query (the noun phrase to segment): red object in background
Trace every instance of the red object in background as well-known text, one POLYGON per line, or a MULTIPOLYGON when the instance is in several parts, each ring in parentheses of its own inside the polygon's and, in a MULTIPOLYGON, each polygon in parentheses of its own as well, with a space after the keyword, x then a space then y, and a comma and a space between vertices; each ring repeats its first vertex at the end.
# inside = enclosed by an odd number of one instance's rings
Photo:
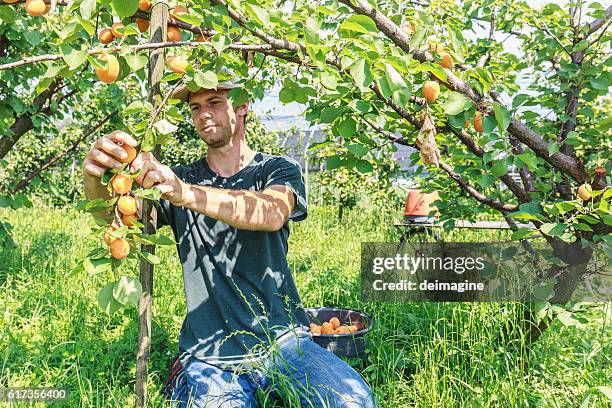
POLYGON ((404 217, 409 219, 414 218, 429 217, 429 214, 436 209, 436 216, 441 215, 437 209, 432 203, 439 199, 438 192, 424 193, 418 190, 411 190, 408 195, 404 211, 404 217))

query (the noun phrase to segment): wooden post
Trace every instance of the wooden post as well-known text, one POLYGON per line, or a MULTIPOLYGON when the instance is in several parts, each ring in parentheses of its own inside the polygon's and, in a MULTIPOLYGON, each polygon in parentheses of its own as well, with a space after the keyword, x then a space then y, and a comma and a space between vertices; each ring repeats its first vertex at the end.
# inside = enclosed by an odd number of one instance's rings
MULTIPOLYGON (((147 407, 147 389, 148 367, 151 343, 152 302, 153 282, 153 265, 141 258, 140 265, 140 281, 142 285, 142 294, 139 301, 137 354, 135 390, 136 396, 136 408, 143 408, 147 407)), ((148 86, 149 92, 148 99, 155 109, 161 102, 160 84, 163 74, 165 65, 163 48, 151 49, 148 65, 148 86)), ((152 9, 150 23, 150 43, 165 41, 166 37, 168 16, 168 6, 164 3, 156 3, 152 9)), ((155 207, 151 201, 143 199, 142 219, 145 234, 155 234, 157 216, 155 207)), ((155 245, 142 245, 142 250, 153 254, 155 250, 155 245)), ((160 153, 160 148, 158 144, 153 152, 157 158, 160 153)))

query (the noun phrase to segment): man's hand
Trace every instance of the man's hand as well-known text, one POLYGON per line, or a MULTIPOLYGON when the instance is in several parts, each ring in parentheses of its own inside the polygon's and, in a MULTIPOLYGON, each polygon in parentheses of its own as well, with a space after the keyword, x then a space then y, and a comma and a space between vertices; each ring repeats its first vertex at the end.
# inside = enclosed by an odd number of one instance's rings
POLYGON ((171 169, 171 168, 158 162, 151 152, 142 152, 135 158, 130 167, 132 174, 141 168, 141 173, 134 180, 144 188, 149 188, 154 187, 160 190, 163 198, 167 200, 175 206, 184 206, 189 197, 189 185, 181 181, 171 169))
POLYGON ((119 130, 113 132, 100 138, 95 142, 85 158, 83 165, 84 174, 96 177, 101 177, 107 168, 120 168, 124 165, 118 160, 127 158, 128 154, 120 145, 125 144, 131 146, 137 146, 137 141, 131 135, 119 130))

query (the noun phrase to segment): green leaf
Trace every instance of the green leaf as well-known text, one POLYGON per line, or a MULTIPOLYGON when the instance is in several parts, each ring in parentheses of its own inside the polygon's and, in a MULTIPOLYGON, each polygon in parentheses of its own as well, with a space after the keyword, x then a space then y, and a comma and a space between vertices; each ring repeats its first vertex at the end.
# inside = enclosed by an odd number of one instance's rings
POLYGON ((339 26, 339 30, 344 30, 356 32, 364 34, 378 33, 378 29, 374 21, 369 17, 361 15, 354 15, 343 21, 341 25, 339 26))
MULTIPOLYGON (((471 106, 471 102, 469 98, 464 95, 457 92, 451 92, 446 100, 442 105, 445 114, 451 116, 456 115, 466 110, 471 106)), ((466 122, 463 120, 463 124, 466 122)))
POLYGON ((227 36, 219 34, 217 34, 212 37, 211 42, 212 46, 213 46, 219 55, 231 44, 231 39, 227 36))
POLYGON ((141 254, 142 258, 143 258, 153 265, 158 265, 162 262, 161 261, 157 255, 146 252, 141 252, 141 254))
POLYGON ((370 65, 365 59, 358 59, 350 68, 350 73, 359 89, 363 92, 368 90, 373 78, 372 75, 370 65))
POLYGON ((203 20, 200 16, 189 13, 181 12, 179 12, 175 14, 180 18, 180 20, 186 23, 193 25, 197 27, 202 25, 203 20))
POLYGON ((497 125, 495 118, 489 115, 484 115, 483 118, 483 129, 485 134, 491 133, 495 128, 497 125))
POLYGON ((113 8, 120 18, 123 18, 131 16, 137 12, 138 8, 138 0, 112 0, 112 4, 113 8))
POLYGON ((260 24, 266 27, 270 24, 270 18, 267 10, 254 4, 248 3, 245 7, 250 16, 251 16, 260 24))
POLYGON ((346 138, 355 135, 356 131, 356 127, 357 123, 352 117, 348 116, 342 119, 337 123, 336 123, 334 127, 339 135, 346 138))
POLYGON ((67 44, 63 44, 59 47, 63 56, 62 57, 71 70, 74 70, 84 63, 87 58, 88 54, 88 50, 76 50, 67 44))
POLYGON ((155 122, 153 126, 160 134, 164 135, 168 135, 173 133, 177 131, 178 127, 175 125, 169 122, 165 119, 162 119, 156 122, 155 122))
POLYGON ((509 111, 498 103, 495 102, 492 104, 495 112, 495 118, 497 122, 500 133, 504 133, 509 125, 510 121, 510 115, 509 111))
POLYGON ((424 62, 418 66, 418 70, 422 71, 426 71, 430 72, 442 81, 446 81, 447 79, 447 75, 444 69, 441 65, 430 62, 424 62))
POLYGON ((370 148, 366 146, 359 144, 351 144, 347 145, 347 150, 357 157, 360 158, 366 155, 370 150, 370 148))
POLYGON ((147 65, 148 59, 147 57, 143 55, 131 54, 129 55, 124 56, 124 58, 127 63, 133 71, 136 71, 142 68, 147 65))
POLYGON ((409 42, 409 49, 412 50, 418 49, 422 43, 427 33, 428 29, 424 27, 422 28, 418 28, 416 32, 413 35, 409 42))
POLYGON ((93 11, 95 10, 96 6, 96 0, 83 0, 81 4, 80 5, 80 13, 84 20, 89 20, 93 11))
POLYGON ((122 305, 115 299, 113 295, 114 283, 109 283, 100 290, 98 294, 97 300, 100 307, 104 312, 111 316, 118 310, 122 308, 122 305))
POLYGON ((323 71, 319 73, 320 80, 322 85, 326 88, 331 90, 335 90, 337 86, 337 84, 339 77, 335 73, 324 71, 323 71))
POLYGON ((295 83, 290 79, 286 78, 283 82, 283 86, 279 92, 279 99, 281 103, 286 104, 293 102, 295 99, 295 83))
POLYGON ((370 173, 373 171, 373 167, 371 163, 369 161, 365 160, 358 160, 355 164, 355 169, 361 173, 370 173))
POLYGON ((566 226, 565 224, 561 223, 545 223, 541 225, 540 230, 547 235, 560 237, 564 233, 566 226))
POLYGON ((392 93, 398 90, 406 87, 406 84, 403 78, 395 68, 389 64, 385 63, 384 66, 384 73, 386 81, 389 86, 390 93, 392 93))
POLYGON ((577 52, 585 49, 588 47, 589 43, 587 40, 583 40, 579 42, 573 47, 573 52, 577 52))
POLYGON ((218 85, 218 78, 217 74, 213 71, 199 71, 195 74, 194 79, 195 82, 199 87, 207 89, 216 89, 218 85))
POLYGON ((519 228, 519 229, 513 232, 511 236, 511 240, 517 241, 523 239, 527 236, 533 234, 533 230, 532 230, 528 228, 519 228))
POLYGON ((85 270, 91 275, 100 273, 110 271, 112 267, 112 261, 107 258, 96 259, 86 258, 83 262, 83 266, 85 270))
POLYGON ((591 86, 595 89, 602 90, 607 90, 610 85, 607 74, 605 72, 601 74, 596 78, 594 78, 590 79, 591 86))
POLYGON ((465 126, 466 119, 465 118, 465 114, 461 112, 460 113, 456 115, 448 116, 448 122, 453 128, 458 129, 463 129, 465 126))
POLYGON ((132 102, 129 105, 123 109, 123 115, 128 116, 142 111, 146 109, 146 104, 142 101, 137 100, 132 102))
POLYGON ((248 91, 241 87, 239 88, 234 88, 228 91, 228 98, 234 107, 240 106, 244 104, 248 101, 250 97, 248 91))
POLYGON ((326 158, 326 169, 331 170, 338 168, 344 165, 345 161, 340 157, 337 155, 333 155, 326 158))
POLYGON ((113 289, 112 293, 117 302, 127 306, 130 305, 137 308, 140 297, 142 293, 142 286, 140 282, 136 279, 132 277, 123 276, 113 285, 113 289))
POLYGON ((534 171, 537 169, 537 157, 533 154, 529 152, 527 152, 517 156, 520 160, 528 166, 529 170, 534 171))
POLYGON ((331 123, 341 114, 343 110, 342 108, 332 107, 326 107, 321 111, 320 118, 320 122, 323 123, 331 123))
POLYGON ((559 146, 557 143, 551 142, 548 146, 548 148, 547 148, 549 156, 551 156, 558 152, 559 150, 559 146))
POLYGON ((545 284, 541 284, 535 287, 534 287, 533 291, 532 291, 535 298, 541 300, 547 300, 551 298, 555 294, 554 287, 554 283, 547 283, 545 284))
POLYGON ((148 244, 157 245, 175 245, 176 243, 170 236, 159 234, 143 234, 140 238, 141 241, 148 244))
POLYGON ((496 160, 491 168, 491 172, 493 176, 498 177, 500 177, 508 173, 508 168, 505 160, 496 160))
POLYGON ((525 94, 517 94, 513 99, 512 105, 513 109, 515 109, 523 104, 523 103, 531 98, 529 95, 525 94))
POLYGON ((411 92, 412 91, 408 88, 403 88, 396 91, 392 94, 392 99, 394 103, 400 106, 408 106, 410 102, 411 92))

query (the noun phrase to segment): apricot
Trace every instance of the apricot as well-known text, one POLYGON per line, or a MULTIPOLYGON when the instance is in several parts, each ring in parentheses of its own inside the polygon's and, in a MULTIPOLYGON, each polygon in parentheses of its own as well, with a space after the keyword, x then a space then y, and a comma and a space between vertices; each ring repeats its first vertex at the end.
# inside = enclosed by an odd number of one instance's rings
POLYGON ((483 124, 483 117, 481 112, 479 111, 477 111, 474 120, 474 127, 477 132, 482 132, 484 131, 483 124))
POLYGON ((182 41, 181 40, 181 32, 179 28, 177 27, 172 26, 168 26, 167 29, 167 41, 172 42, 182 41))
POLYGON ((128 255, 130 250, 129 245, 127 241, 121 238, 115 238, 110 244, 110 252, 112 257, 116 259, 125 259, 128 255))
POLYGON ((178 17, 177 13, 188 13, 188 9, 184 6, 179 5, 170 10, 170 16, 174 18, 175 19, 180 20, 180 17, 178 17))
POLYGON ((117 205, 119 212, 125 215, 133 215, 137 213, 136 201, 133 197, 129 196, 121 196, 117 202, 117 205))
POLYGON ((106 66, 103 68, 95 68, 96 75, 101 81, 108 84, 115 82, 119 75, 120 68, 119 63, 117 59, 114 55, 107 54, 103 54, 97 59, 103 62, 106 62, 106 66))
POLYGON ((114 39, 115 38, 113 34, 111 29, 106 28, 106 29, 101 30, 98 36, 99 39, 102 44, 106 44, 111 43, 114 39))
POLYGON ((592 188, 589 183, 585 183, 578 187, 577 193, 580 199, 584 201, 588 201, 592 198, 590 194, 591 190, 592 192, 592 188))
POLYGON ((440 88, 438 83, 434 81, 426 81, 423 87, 423 95, 427 101, 430 104, 435 102, 438 97, 440 93, 440 88))
POLYGON ((345 325, 342 325, 337 329, 339 334, 348 334, 350 333, 350 329, 349 326, 345 325))
POLYGON ((311 323, 310 326, 310 330, 311 334, 321 334, 321 326, 318 325, 314 323, 311 323))
POLYGON ((187 69, 188 62, 186 58, 183 56, 169 56, 167 59, 167 65, 169 69, 176 73, 182 74, 186 73, 187 69))
POLYGON ((128 215, 122 214, 121 216, 121 220, 123 224, 129 227, 134 226, 134 221, 137 221, 138 219, 137 214, 132 215, 128 215))
POLYGON ((450 53, 446 51, 444 51, 440 54, 441 58, 441 66, 444 68, 448 69, 452 68, 453 64, 453 59, 450 53))
POLYGON ((139 0, 138 5, 139 10, 144 11, 148 11, 151 7, 151 2, 148 0, 139 0))
POLYGON ((202 35, 203 34, 196 35, 195 42, 209 42, 211 41, 211 37, 202 35))
POLYGON ((349 327, 348 325, 349 331, 350 333, 354 333, 358 331, 358 328, 354 325, 350 325, 349 327))
POLYGON ((130 192, 133 184, 132 179, 128 176, 124 174, 117 174, 111 179, 111 183, 114 193, 122 195, 130 192))
POLYGON ((330 322, 324 322, 322 325, 321 330, 321 334, 333 334, 334 330, 330 322))
POLYGON ((141 33, 148 31, 150 24, 148 20, 139 18, 136 18, 136 22, 139 30, 141 33))
POLYGON ((124 36, 125 35, 121 33, 117 30, 122 28, 125 26, 121 23, 119 22, 112 24, 111 28, 113 36, 117 38, 123 38, 124 36))
POLYGON ((329 321, 329 322, 334 330, 340 327, 340 322, 338 318, 336 317, 332 317, 329 321))
POLYGON ((25 7, 27 13, 31 16, 41 16, 45 14, 46 6, 45 2, 42 0, 27 0, 24 7, 25 7))
POLYGON ((136 149, 132 146, 125 144, 121 144, 123 145, 119 145, 126 151, 128 157, 122 158, 117 158, 120 162, 125 163, 131 163, 134 159, 136 157, 137 153, 136 149))

